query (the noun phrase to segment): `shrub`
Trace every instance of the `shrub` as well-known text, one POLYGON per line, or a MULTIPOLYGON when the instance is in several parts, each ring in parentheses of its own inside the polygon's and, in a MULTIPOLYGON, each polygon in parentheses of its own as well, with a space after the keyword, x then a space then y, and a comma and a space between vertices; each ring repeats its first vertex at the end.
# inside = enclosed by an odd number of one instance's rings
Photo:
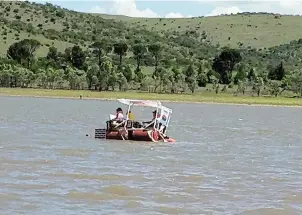
POLYGON ((64 18, 65 16, 65 12, 63 11, 57 11, 56 14, 57 17, 64 18))

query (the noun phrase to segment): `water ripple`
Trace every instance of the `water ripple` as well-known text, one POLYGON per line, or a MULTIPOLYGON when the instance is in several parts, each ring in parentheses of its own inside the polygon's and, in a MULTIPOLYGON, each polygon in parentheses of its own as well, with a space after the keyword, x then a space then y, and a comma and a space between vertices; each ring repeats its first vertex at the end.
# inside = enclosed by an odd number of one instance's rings
MULTIPOLYGON (((179 140, 176 144, 167 144, 107 141, 95 140, 92 135, 95 128, 104 127, 102 123, 116 107, 116 102, 85 101, 25 98, 2 98, 3 103, 0 115, 0 197, 1 213, 6 214, 169 214, 240 214, 244 215, 259 214, 302 214, 302 152, 300 128, 302 127, 299 109, 290 109, 284 108, 173 104, 175 114, 172 120, 169 135, 179 140)), ((139 112, 145 119, 151 116, 148 111, 145 116, 139 112)))

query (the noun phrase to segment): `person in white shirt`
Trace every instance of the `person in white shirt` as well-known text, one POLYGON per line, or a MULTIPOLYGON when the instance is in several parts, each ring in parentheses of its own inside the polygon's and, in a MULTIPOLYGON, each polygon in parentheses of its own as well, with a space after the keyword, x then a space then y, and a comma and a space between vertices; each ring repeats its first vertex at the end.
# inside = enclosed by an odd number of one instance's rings
MULTIPOLYGON (((116 109, 116 116, 112 121, 112 122, 115 127, 119 126, 117 127, 121 127, 123 126, 121 126, 123 121, 126 120, 123 113, 123 111, 120 107, 116 109), (117 125, 121 124, 120 125, 120 126, 117 125)), ((120 128, 119 129, 119 131, 118 131, 123 139, 123 140, 128 139, 128 134, 127 130, 122 128, 120 131, 120 128)))
POLYGON ((119 124, 123 122, 125 119, 123 112, 123 111, 120 107, 116 109, 116 114, 115 118, 114 118, 110 120, 111 122, 111 126, 115 127, 119 124))
POLYGON ((124 120, 124 116, 123 111, 120 107, 116 109, 116 118, 112 120, 114 120, 120 123, 121 122, 124 120))

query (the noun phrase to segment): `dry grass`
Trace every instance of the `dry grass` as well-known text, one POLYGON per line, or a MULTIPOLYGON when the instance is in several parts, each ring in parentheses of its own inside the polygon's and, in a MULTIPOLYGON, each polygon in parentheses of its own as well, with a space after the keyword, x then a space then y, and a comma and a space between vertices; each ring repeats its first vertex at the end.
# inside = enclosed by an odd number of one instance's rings
POLYGON ((175 94, 157 94, 153 93, 131 92, 99 92, 83 90, 56 90, 34 89, 6 88, 0 88, 0 95, 5 96, 23 96, 46 97, 69 98, 80 98, 81 95, 83 99, 112 99, 125 98, 132 99, 155 100, 177 102, 200 103, 211 103, 234 104, 261 105, 270 105, 293 106, 302 106, 302 99, 281 97, 267 97, 235 96, 226 93, 217 95, 213 93, 209 92, 199 92, 193 95, 187 94, 189 95, 181 94, 183 95, 175 94))

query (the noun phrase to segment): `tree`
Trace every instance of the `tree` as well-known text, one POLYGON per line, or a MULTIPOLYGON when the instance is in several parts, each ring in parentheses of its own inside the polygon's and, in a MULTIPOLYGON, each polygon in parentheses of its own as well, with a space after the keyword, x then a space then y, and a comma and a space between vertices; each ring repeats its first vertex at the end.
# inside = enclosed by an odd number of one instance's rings
POLYGON ((24 64, 24 60, 27 64, 27 68, 31 67, 30 66, 30 62, 33 60, 34 54, 41 44, 39 41, 32 39, 24 39, 24 40, 12 44, 7 51, 7 57, 16 61, 20 64, 24 64))
POLYGON ((174 81, 174 85, 172 85, 171 93, 178 93, 179 89, 184 88, 185 88, 185 78, 186 78, 182 71, 177 67, 173 67, 172 70, 174 81))
POLYGON ((186 81, 191 92, 194 93, 198 85, 197 84, 197 73, 195 69, 194 69, 192 64, 190 64, 188 68, 185 72, 185 77, 186 75, 185 81, 186 81))
MULTIPOLYGON (((59 88, 62 87, 63 84, 64 72, 62 69, 59 69, 47 68, 46 71, 41 69, 38 71, 38 75, 40 83, 41 84, 46 88, 50 88, 53 89, 59 87, 59 88)), ((65 80, 69 81, 68 78, 65 80)))
POLYGON ((212 75, 208 78, 210 78, 210 83, 214 84, 213 85, 213 89, 216 90, 216 94, 218 94, 219 84, 219 80, 216 76, 212 75))
POLYGON ((101 58, 102 63, 99 72, 97 75, 99 83, 99 91, 101 91, 104 89, 108 90, 111 83, 112 86, 113 77, 115 76, 111 75, 116 71, 114 71, 114 67, 112 63, 112 59, 109 57, 105 56, 101 58), (109 80, 110 76, 112 78, 109 80))
POLYGON ((64 53, 61 54, 63 55, 61 55, 64 61, 64 62, 68 64, 69 62, 72 66, 72 47, 69 47, 64 50, 64 53))
POLYGON ((206 87, 207 81, 207 76, 205 72, 204 73, 204 69, 203 64, 200 64, 198 69, 197 76, 197 82, 199 87, 206 87))
POLYGON ((72 47, 71 52, 71 57, 72 65, 78 69, 84 69, 86 57, 84 51, 79 47, 81 46, 76 45, 72 47))
POLYGON ((248 79, 246 78, 238 81, 238 85, 237 92, 241 92, 244 96, 246 90, 248 86, 248 79))
POLYGON ((94 49, 93 53, 96 54, 96 55, 98 59, 98 64, 100 67, 101 63, 101 58, 102 56, 105 52, 107 46, 108 46, 105 40, 100 40, 102 41, 98 41, 92 44, 91 47, 92 48, 94 49))
POLYGON ((58 60, 58 53, 57 48, 52 46, 52 47, 49 48, 49 51, 47 55, 47 59, 50 59, 56 61, 58 60))
POLYGON ((290 89, 294 92, 301 95, 299 96, 302 96, 302 71, 301 69, 299 70, 294 71, 292 75, 289 77, 290 81, 290 89))
POLYGON ((234 49, 230 49, 226 48, 228 49, 223 50, 219 56, 217 56, 214 58, 212 66, 213 70, 220 74, 221 77, 220 82, 223 84, 230 84, 231 82, 232 76, 232 72, 234 68, 234 66, 242 60, 242 57, 239 51, 234 49))
MULTIPOLYGON (((114 67, 112 67, 112 68, 108 75, 109 75, 107 82, 107 87, 108 87, 107 89, 108 91, 110 86, 113 92, 115 89, 116 83, 117 85, 118 83, 121 87, 121 83, 119 84, 118 81, 118 73, 116 72, 114 67)), ((122 77, 122 74, 121 75, 122 77)))
POLYGON ((219 82, 220 78, 220 74, 215 71, 211 69, 206 73, 207 78, 207 82, 210 83, 212 83, 213 77, 211 76, 214 76, 219 82))
POLYGON ((71 89, 75 90, 76 88, 76 83, 77 77, 76 72, 73 68, 69 67, 67 69, 66 79, 69 83, 69 85, 70 89, 71 89))
POLYGON ((135 75, 132 70, 130 66, 129 65, 125 65, 123 68, 123 74, 127 81, 127 83, 129 83, 133 80, 135 75))
POLYGON ((153 91, 156 92, 157 90, 157 88, 161 86, 161 74, 160 74, 163 68, 159 67, 160 68, 157 68, 154 70, 152 74, 152 78, 154 82, 154 87, 153 91))
POLYGON ((268 78, 271 80, 275 80, 280 81, 284 78, 285 74, 285 70, 283 66, 283 62, 281 62, 276 68, 272 68, 269 72, 268 74, 268 78))
POLYGON ((247 76, 249 82, 253 82, 256 81, 257 78, 254 68, 251 68, 247 76))
POLYGON ((172 86, 173 86, 175 81, 174 78, 174 74, 169 68, 168 70, 164 70, 161 74, 162 86, 161 90, 166 93, 170 91, 171 91, 172 86))
POLYGON ((119 55, 119 63, 121 67, 122 64, 123 55, 124 56, 127 54, 128 46, 125 42, 117 42, 119 43, 115 43, 113 47, 114 47, 114 53, 118 55, 119 55))
POLYGON ((243 64, 240 64, 239 69, 238 67, 238 71, 235 77, 234 78, 234 84, 236 84, 236 85, 241 81, 245 81, 247 77, 246 71, 243 69, 245 69, 243 64))
POLYGON ((133 53, 135 60, 136 58, 137 64, 136 73, 140 72, 140 67, 142 60, 144 56, 147 51, 147 50, 145 45, 141 43, 139 43, 135 44, 132 48, 133 53))
POLYGON ((4 64, 4 63, 0 65, 0 86, 3 87, 12 87, 11 84, 12 65, 8 64, 4 64))
POLYGON ((116 81, 119 87, 119 91, 126 91, 127 89, 127 80, 122 72, 118 72, 116 76, 117 81, 116 79, 116 81))
POLYGON ((154 81, 154 92, 156 92, 157 88, 160 87, 160 92, 162 91, 163 77, 165 72, 166 72, 164 68, 163 67, 159 67, 155 69, 152 75, 152 77, 154 81))
POLYGON ((75 90, 76 89, 82 89, 84 88, 84 84, 86 80, 86 74, 83 70, 79 70, 75 68, 69 67, 67 69, 66 79, 68 80, 70 88, 71 89, 75 90))
POLYGON ((277 80, 271 80, 270 79, 269 84, 271 95, 275 95, 275 97, 277 97, 281 91, 281 88, 282 82, 277 80))
POLYGON ((256 77, 254 83, 253 81, 253 85, 252 87, 253 91, 257 93, 258 97, 260 96, 261 90, 264 85, 264 82, 262 77, 256 77))
POLYGON ((151 88, 153 80, 150 76, 146 76, 141 82, 141 84, 140 89, 143 90, 150 92, 151 92, 151 88))
POLYGON ((159 42, 149 45, 148 50, 152 55, 154 57, 155 63, 155 70, 157 69, 159 61, 159 57, 161 52, 161 48, 162 48, 160 43, 159 42))
POLYGON ((86 75, 87 79, 88 87, 91 91, 92 87, 92 86, 97 84, 96 82, 97 76, 100 70, 99 66, 97 64, 93 64, 93 65, 89 67, 86 75))
MULTIPOLYGON (((45 59, 41 58, 38 59, 39 63, 43 64, 44 63, 45 63, 45 67, 43 68, 46 68, 50 66, 53 67, 58 67, 60 64, 60 59, 59 54, 57 50, 57 48, 52 46, 53 47, 50 47, 47 55, 45 59)), ((37 63, 36 64, 37 66, 37 63)))

